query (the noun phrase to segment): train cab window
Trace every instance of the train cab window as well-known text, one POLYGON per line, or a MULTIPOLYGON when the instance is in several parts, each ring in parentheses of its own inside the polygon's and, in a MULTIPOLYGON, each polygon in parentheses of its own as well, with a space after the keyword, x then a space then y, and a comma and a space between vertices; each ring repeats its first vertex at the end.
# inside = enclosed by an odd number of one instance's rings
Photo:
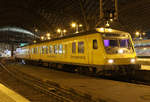
POLYGON ((84 53, 84 42, 82 41, 80 42, 78 42, 78 53, 84 53))
POLYGON ((59 52, 58 50, 59 54, 61 54, 63 53, 63 45, 61 44, 57 47, 59 47, 59 52))
POLYGON ((45 50, 46 48, 46 54, 48 54, 48 47, 46 45, 45 50))
POLYGON ((58 53, 58 49, 57 45, 54 45, 54 53, 57 54, 58 53))
POLYGON ((93 40, 93 49, 98 49, 98 45, 97 40, 93 40))
POLYGON ((72 45, 72 53, 76 53, 76 42, 73 42, 72 45))
POLYGON ((53 46, 51 44, 49 47, 49 53, 52 53, 53 46))

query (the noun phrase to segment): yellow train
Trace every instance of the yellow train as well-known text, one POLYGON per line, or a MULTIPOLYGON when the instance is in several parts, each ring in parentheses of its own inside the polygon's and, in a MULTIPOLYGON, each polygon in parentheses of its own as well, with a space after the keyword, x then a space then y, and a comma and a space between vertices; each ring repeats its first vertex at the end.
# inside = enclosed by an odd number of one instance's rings
POLYGON ((107 72, 111 72, 111 73, 115 71, 124 72, 129 72, 140 69, 140 65, 136 64, 136 55, 131 37, 129 33, 117 30, 105 28, 98 28, 94 31, 92 31, 76 34, 70 35, 59 38, 30 45, 24 46, 26 47, 18 48, 16 51, 16 58, 18 59, 22 59, 26 61, 35 61, 39 63, 43 63, 41 62, 48 63, 50 66, 54 66, 58 68, 65 68, 62 66, 73 66, 71 67, 64 67, 75 71, 77 71, 99 73, 103 71, 107 72))

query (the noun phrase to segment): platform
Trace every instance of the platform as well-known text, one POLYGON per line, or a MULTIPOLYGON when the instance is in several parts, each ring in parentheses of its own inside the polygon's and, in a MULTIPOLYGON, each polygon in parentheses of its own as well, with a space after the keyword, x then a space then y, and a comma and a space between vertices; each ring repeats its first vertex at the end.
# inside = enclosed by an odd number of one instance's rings
MULTIPOLYGON (((36 66, 26 65, 15 65, 16 68, 31 75, 41 79, 43 80, 47 80, 52 81, 58 83, 61 87, 68 88, 72 88, 76 90, 78 92, 85 93, 92 96, 92 98, 97 99, 102 99, 107 101, 105 102, 150 102, 150 86, 133 84, 122 82, 110 80, 107 80, 99 78, 84 76, 78 74, 72 73, 70 73, 48 69, 36 66)), ((9 67, 14 67, 14 65, 12 66, 9 67)))
POLYGON ((147 63, 147 64, 150 64, 150 58, 139 58, 137 60, 139 63, 144 63, 144 64, 147 63), (146 62, 144 63, 144 62, 146 62))
POLYGON ((0 102, 31 102, 29 101, 20 95, 8 88, 2 84, 0 84, 0 102))
POLYGON ((140 65, 141 63, 141 70, 150 70, 150 58, 138 58, 137 60, 140 65))

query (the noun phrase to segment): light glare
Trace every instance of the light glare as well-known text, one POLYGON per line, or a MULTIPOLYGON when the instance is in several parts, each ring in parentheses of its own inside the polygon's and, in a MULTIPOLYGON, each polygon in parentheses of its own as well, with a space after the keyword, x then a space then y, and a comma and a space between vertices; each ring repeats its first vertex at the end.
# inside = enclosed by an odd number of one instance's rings
POLYGON ((123 53, 123 49, 119 49, 118 52, 118 53, 122 54, 123 53))
POLYGON ((35 40, 32 42, 36 43, 38 41, 35 40))
POLYGON ((100 28, 100 31, 103 32, 104 32, 105 28, 100 28))
POLYGON ((61 31, 61 29, 57 29, 57 32, 60 33, 61 31))
POLYGON ((47 35, 48 38, 50 35, 50 33, 45 34, 47 35))
POLYGON ((44 36, 41 36, 41 39, 44 40, 44 36))
POLYGON ((84 25, 80 24, 79 23, 79 27, 82 27, 84 25))
POLYGON ((138 32, 135 33, 138 37, 140 33, 138 32))
POLYGON ((135 59, 131 59, 131 61, 130 59, 131 63, 135 63, 135 59))
POLYGON ((76 23, 72 23, 71 25, 72 27, 76 27, 76 23))
POLYGON ((66 33, 67 32, 64 28, 63 32, 66 33))
POLYGON ((112 29, 110 28, 107 30, 110 32, 112 32, 112 29))
POLYGON ((109 59, 108 62, 109 63, 111 64, 115 62, 114 61, 113 59, 109 59))

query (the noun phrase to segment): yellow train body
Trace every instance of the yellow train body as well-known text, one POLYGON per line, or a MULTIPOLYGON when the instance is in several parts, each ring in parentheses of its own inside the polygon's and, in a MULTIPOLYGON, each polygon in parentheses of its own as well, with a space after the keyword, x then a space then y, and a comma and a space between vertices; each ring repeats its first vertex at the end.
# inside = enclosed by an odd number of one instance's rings
POLYGON ((16 57, 18 58, 30 60, 41 61, 45 62, 58 63, 76 65, 87 66, 96 67, 108 65, 125 65, 136 64, 136 55, 135 51, 133 47, 133 43, 129 33, 124 32, 116 30, 112 30, 106 29, 105 31, 101 31, 100 27, 97 31, 91 32, 87 32, 82 34, 78 34, 70 36, 68 36, 52 40, 30 45, 20 48, 21 49, 17 51, 16 57), (106 41, 113 42, 114 44, 120 40, 116 41, 113 39, 128 39, 128 41, 123 40, 122 42, 128 43, 129 40, 130 45, 127 47, 130 47, 131 52, 123 53, 127 50, 118 50, 118 47, 115 47, 111 48, 112 51, 114 53, 108 53, 106 48, 104 44, 105 43, 104 39, 106 38, 106 41), (114 52, 112 49, 116 49, 115 50, 114 52))

